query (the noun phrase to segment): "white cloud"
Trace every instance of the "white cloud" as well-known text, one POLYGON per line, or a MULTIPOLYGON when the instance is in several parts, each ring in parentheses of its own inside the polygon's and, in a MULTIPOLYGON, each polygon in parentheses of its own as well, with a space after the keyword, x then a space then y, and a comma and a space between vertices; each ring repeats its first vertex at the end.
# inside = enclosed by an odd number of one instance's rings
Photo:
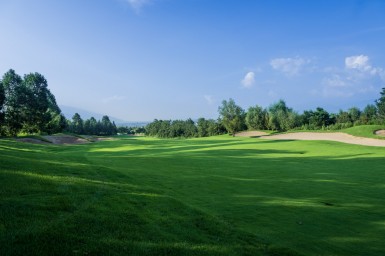
POLYGON ((211 95, 204 95, 204 99, 206 100, 209 105, 212 105, 215 101, 211 95))
POLYGON ((273 59, 270 61, 270 65, 271 65, 273 69, 280 71, 289 76, 293 76, 299 74, 300 70, 307 64, 311 62, 308 60, 303 59, 303 58, 296 57, 294 58, 279 58, 273 59))
POLYGON ((109 97, 102 99, 102 102, 106 104, 107 103, 113 102, 116 101, 121 101, 127 98, 123 96, 114 95, 114 96, 109 97))
POLYGON ((345 67, 348 69, 355 69, 375 74, 376 73, 376 69, 371 66, 369 62, 369 57, 364 55, 357 55, 359 56, 354 56, 346 57, 345 60, 345 67))
POLYGON ((253 72, 248 72, 245 76, 241 81, 241 82, 243 86, 243 87, 247 88, 251 88, 255 83, 255 73, 253 72))
POLYGON ((135 11, 135 12, 139 13, 141 11, 142 7, 150 3, 150 0, 127 0, 127 1, 130 5, 135 11))
POLYGON ((347 68, 354 69, 362 69, 364 70, 370 68, 369 61, 369 57, 364 55, 357 55, 359 56, 354 56, 346 57, 345 60, 345 65, 347 68))
POLYGON ((357 70, 366 75, 370 75, 374 76, 378 75, 381 79, 385 81, 385 71, 383 68, 377 67, 373 67, 370 63, 369 57, 365 55, 359 55, 355 56, 345 57, 345 67, 349 70, 357 70))

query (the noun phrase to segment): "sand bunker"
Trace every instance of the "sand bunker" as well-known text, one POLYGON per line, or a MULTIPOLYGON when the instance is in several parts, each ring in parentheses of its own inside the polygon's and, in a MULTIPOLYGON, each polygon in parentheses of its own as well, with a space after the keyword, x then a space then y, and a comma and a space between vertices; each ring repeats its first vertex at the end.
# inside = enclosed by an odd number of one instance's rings
POLYGON ((282 134, 267 136, 261 136, 260 138, 264 139, 281 140, 320 140, 335 141, 344 143, 361 145, 370 146, 374 146, 385 147, 385 140, 381 140, 369 138, 358 137, 343 133, 338 132, 334 133, 325 133, 303 132, 296 133, 292 133, 282 134))
POLYGON ((30 138, 20 138, 16 140, 18 141, 27 143, 40 144, 47 144, 49 143, 38 139, 30 138))
POLYGON ((236 133, 235 136, 244 137, 257 137, 261 136, 268 135, 266 132, 256 131, 246 131, 244 132, 236 133))
POLYGON ((48 141, 41 140, 37 138, 19 138, 15 140, 28 143, 39 144, 50 144, 50 143, 58 145, 80 144, 81 144, 90 142, 88 140, 69 135, 54 135, 52 136, 41 136, 48 141))
POLYGON ((379 136, 385 136, 385 130, 379 130, 375 131, 375 134, 379 136))
POLYGON ((43 137, 51 142, 51 143, 56 144, 81 144, 90 142, 88 140, 73 136, 67 135, 61 135, 59 136, 43 136, 43 137))

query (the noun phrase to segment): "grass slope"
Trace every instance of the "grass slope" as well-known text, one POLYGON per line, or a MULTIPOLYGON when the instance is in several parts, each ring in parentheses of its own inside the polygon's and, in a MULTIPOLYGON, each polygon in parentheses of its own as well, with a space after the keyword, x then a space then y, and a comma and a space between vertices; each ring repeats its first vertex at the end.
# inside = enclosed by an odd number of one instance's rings
POLYGON ((127 137, 119 140, 73 146, 35 145, 0 139, 0 238, 1 254, 8 255, 191 255, 334 255, 383 255, 385 248, 382 239, 385 235, 385 192, 384 159, 385 149, 330 142, 292 141, 272 141, 225 136, 184 140, 164 140, 147 138, 127 137))
POLYGON ((379 139, 385 139, 383 136, 379 136, 375 134, 376 131, 385 129, 385 126, 383 125, 362 125, 360 126, 356 126, 349 128, 341 130, 343 132, 356 136, 361 137, 365 137, 379 139))

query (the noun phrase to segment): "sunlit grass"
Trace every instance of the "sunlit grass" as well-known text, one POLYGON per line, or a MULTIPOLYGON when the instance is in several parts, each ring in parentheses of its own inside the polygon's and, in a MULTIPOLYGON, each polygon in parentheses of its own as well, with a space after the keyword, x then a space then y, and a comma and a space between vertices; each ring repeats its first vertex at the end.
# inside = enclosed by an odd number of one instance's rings
POLYGON ((35 145, 0 139, 0 241, 3 255, 52 255, 57 254, 88 255, 297 255, 382 255, 385 250, 381 237, 385 237, 384 218, 385 188, 384 163, 385 149, 324 141, 270 141, 253 138, 242 138, 225 135, 210 138, 165 140, 141 137, 121 137, 116 140, 73 146, 35 145))
POLYGON ((355 126, 350 128, 344 129, 341 131, 355 136, 372 138, 381 139, 385 139, 385 137, 376 135, 375 132, 375 131, 379 130, 383 130, 385 129, 385 125, 364 125, 360 126, 355 126))

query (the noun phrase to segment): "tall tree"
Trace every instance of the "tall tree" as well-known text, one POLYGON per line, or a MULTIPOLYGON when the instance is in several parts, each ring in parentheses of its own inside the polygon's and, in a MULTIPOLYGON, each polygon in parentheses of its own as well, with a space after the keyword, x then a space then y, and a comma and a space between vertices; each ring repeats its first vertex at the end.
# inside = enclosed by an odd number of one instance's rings
POLYGON ((4 108, 5 94, 3 84, 1 80, 0 81, 0 137, 2 134, 3 136, 5 132, 4 119, 4 112, 3 108, 4 108))
POLYGON ((0 79, 0 127, 2 126, 3 122, 3 117, 4 119, 3 112, 3 107, 5 99, 5 93, 3 83, 0 79))
POLYGON ((220 115, 220 119, 224 126, 228 132, 230 134, 234 136, 236 132, 241 130, 244 126, 245 113, 244 111, 240 106, 236 105, 234 100, 230 98, 229 101, 223 100, 221 105, 218 109, 220 115))
POLYGON ((14 70, 11 69, 3 75, 2 82, 5 98, 3 106, 4 106, 4 118, 5 124, 10 135, 15 136, 22 128, 26 118, 27 106, 28 101, 26 88, 23 84, 23 80, 20 76, 16 74, 14 70))
POLYGON ((364 109, 361 114, 360 118, 363 124, 368 124, 375 121, 377 114, 377 109, 375 105, 369 104, 364 108, 364 109))
POLYGON ((285 101, 281 100, 278 101, 278 102, 271 105, 268 110, 269 118, 268 124, 270 129, 275 130, 281 131, 285 131, 293 128, 297 126, 299 117, 298 116, 292 109, 287 107, 285 101))
POLYGON ((28 101, 27 100, 26 120, 24 129, 28 132, 45 132, 47 129, 47 124, 51 122, 55 118, 59 118, 60 113, 60 109, 57 105, 55 98, 48 88, 47 80, 44 77, 44 76, 38 73, 31 73, 24 76, 23 83, 27 91, 27 95, 28 101))
POLYGON ((337 117, 336 119, 337 123, 346 124, 350 124, 351 126, 352 122, 351 117, 350 118, 349 112, 341 110, 340 110, 338 114, 337 113, 337 117))
POLYGON ((82 117, 77 113, 76 112, 72 118, 71 128, 71 132, 78 134, 82 134, 83 132, 84 126, 83 128, 84 123, 82 117))
POLYGON ((357 108, 357 107, 353 107, 348 110, 348 111, 350 118, 353 123, 359 120, 361 113, 360 109, 357 108))
POLYGON ((116 125, 115 128, 113 123, 112 123, 107 115, 106 115, 102 117, 101 124, 102 134, 105 135, 111 135, 116 134, 116 125))
POLYGON ((382 88, 382 91, 380 93, 381 97, 375 101, 377 108, 377 112, 380 119, 384 120, 385 118, 385 88, 382 88))
POLYGON ((201 137, 207 137, 209 134, 209 121, 204 118, 199 118, 197 122, 197 126, 198 136, 201 137))
POLYGON ((316 111, 312 112, 312 116, 310 118, 310 124, 314 125, 315 127, 319 128, 327 126, 331 123, 330 120, 330 116, 328 112, 322 108, 317 106, 316 111))
POLYGON ((246 117, 246 124, 249 129, 253 129, 260 130, 267 129, 267 119, 266 121, 267 115, 267 111, 265 110, 261 107, 257 105, 254 107, 250 107, 247 112, 246 117))

